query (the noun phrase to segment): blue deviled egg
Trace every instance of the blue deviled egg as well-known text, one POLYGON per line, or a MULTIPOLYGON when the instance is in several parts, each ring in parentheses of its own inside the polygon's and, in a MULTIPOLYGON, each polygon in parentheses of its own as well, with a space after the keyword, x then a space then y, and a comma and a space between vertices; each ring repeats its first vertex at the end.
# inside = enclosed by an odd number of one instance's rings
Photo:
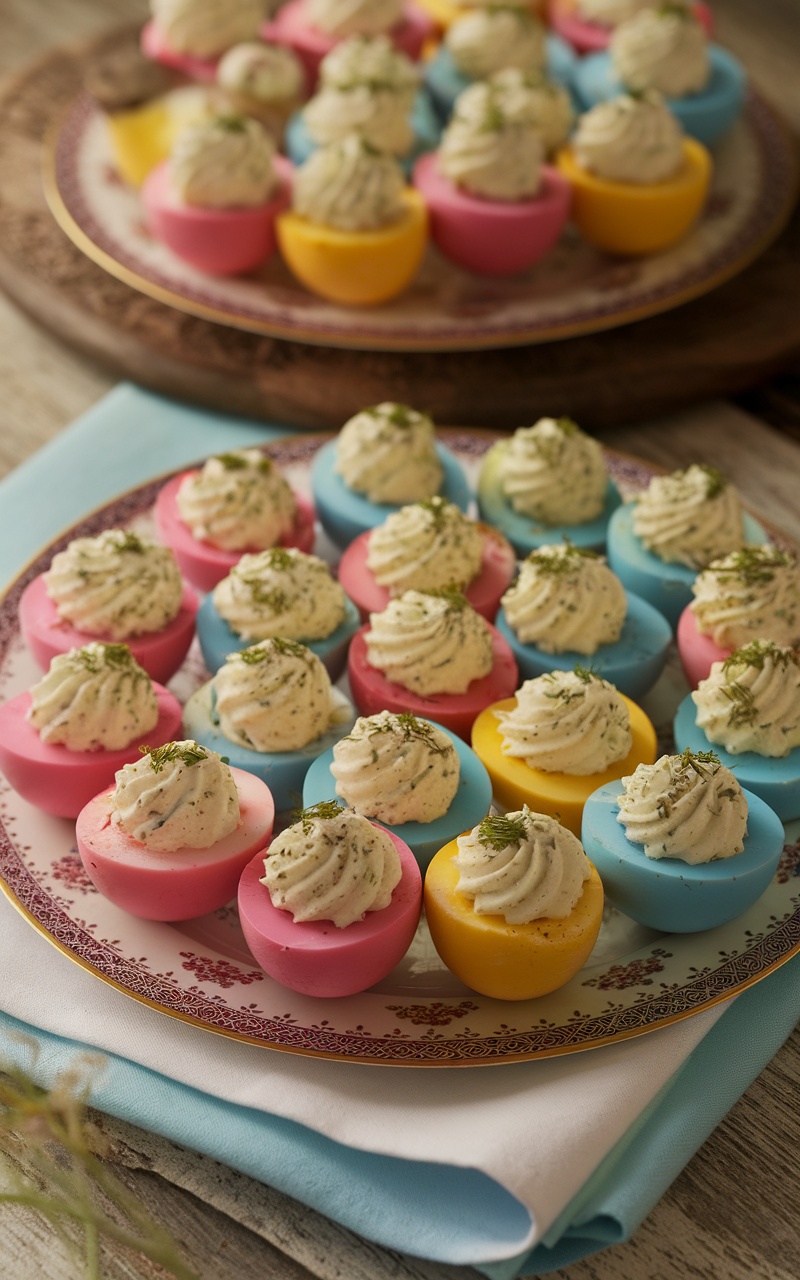
POLYGON ((191 696, 184 707, 184 729, 195 741, 227 758, 230 764, 260 777, 269 787, 278 810, 301 807, 303 780, 312 761, 351 729, 356 715, 348 699, 332 685, 324 663, 305 645, 276 636, 229 655, 215 676, 191 696))
POLYGON ((635 701, 655 684, 664 667, 671 638, 671 627, 657 609, 627 591, 597 553, 567 543, 546 545, 533 552, 522 562, 518 579, 505 594, 494 625, 513 650, 522 677, 527 680, 557 670, 571 670, 577 665, 588 667, 635 701))
POLYGON ((723 764, 734 772, 741 785, 762 798, 784 822, 800 818, 800 651, 759 639, 734 651, 723 661, 713 663, 709 676, 679 706, 674 723, 675 746, 680 750, 705 751, 712 748, 723 764))
POLYGON ((303 642, 323 661, 332 679, 336 679, 344 667, 350 640, 361 624, 358 609, 348 598, 324 561, 296 549, 278 547, 254 554, 246 554, 203 601, 198 611, 196 629, 205 664, 212 674, 218 671, 230 653, 247 648, 257 641, 277 636, 303 642))
POLYGON ((509 439, 496 442, 485 455, 478 478, 477 495, 481 518, 505 535, 520 555, 526 555, 542 545, 566 539, 577 546, 603 551, 609 518, 623 500, 608 473, 600 444, 577 426, 571 419, 542 418, 531 426, 519 428, 509 439))
POLYGON ((577 63, 574 78, 575 90, 585 110, 625 92, 655 91, 663 95, 667 105, 687 134, 710 147, 727 132, 741 113, 746 87, 745 72, 738 60, 719 46, 708 43, 705 29, 689 9, 664 5, 643 10, 616 28, 606 51, 593 54, 577 63))
POLYGON ((428 415, 396 402, 384 402, 360 411, 344 424, 337 438, 318 450, 312 463, 311 482, 317 514, 326 533, 337 546, 346 547, 361 534, 383 523, 392 512, 409 503, 425 501, 439 494, 466 512, 472 497, 466 476, 456 457, 436 439, 434 424, 428 415))
POLYGON ((761 524, 742 510, 738 494, 717 469, 703 464, 694 464, 686 469, 655 477, 637 500, 618 508, 610 518, 607 534, 608 563, 627 589, 657 607, 675 629, 682 612, 693 599, 692 586, 699 571, 716 559, 747 544, 764 544, 768 538, 761 524))
POLYGON ((483 764, 463 740, 442 726, 408 713, 382 712, 358 719, 352 731, 314 761, 307 773, 303 790, 303 805, 307 807, 320 801, 339 798, 364 815, 380 822, 410 846, 423 872, 438 849, 485 818, 492 803, 492 784, 483 764))
POLYGON ((754 794, 743 790, 734 776, 712 752, 696 753, 685 751, 679 755, 663 756, 652 765, 639 765, 632 776, 601 787, 590 796, 584 809, 581 838, 588 857, 598 869, 608 899, 628 916, 646 926, 667 932, 688 933, 716 927, 740 915, 760 897, 774 876, 784 846, 784 826, 773 810, 754 794))

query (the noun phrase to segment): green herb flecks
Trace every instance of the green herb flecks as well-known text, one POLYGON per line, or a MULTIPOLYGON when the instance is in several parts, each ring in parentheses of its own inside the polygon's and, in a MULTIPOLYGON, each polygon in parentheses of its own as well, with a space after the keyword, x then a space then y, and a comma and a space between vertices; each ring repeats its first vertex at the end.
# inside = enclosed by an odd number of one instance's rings
POLYGON ((746 586, 772 582, 777 569, 790 566, 793 562, 791 556, 775 547, 763 546, 746 546, 726 557, 724 561, 713 564, 706 570, 722 581, 737 579, 746 586))
POLYGON ((542 574, 561 577, 574 573, 584 561, 600 560, 598 553, 588 548, 579 547, 567 542, 563 544, 556 544, 550 548, 544 547, 536 549, 528 554, 524 563, 532 565, 542 574))
POLYGON ((77 657, 80 663, 89 673, 96 674, 104 668, 118 670, 129 670, 137 664, 128 645, 122 643, 108 644, 99 644, 95 648, 85 647, 77 651, 77 657))
POLYGON ((526 839, 527 831, 524 816, 514 817, 507 815, 489 815, 480 822, 478 829, 478 839, 480 844, 499 852, 511 845, 522 843, 526 839))
POLYGON ((140 748, 141 754, 150 758, 150 767, 154 773, 159 773, 169 764, 178 761, 185 765, 190 767, 208 758, 209 752, 204 748, 195 743, 172 742, 154 749, 144 746, 140 748))
POLYGON ((334 800, 322 801, 298 811, 294 816, 294 824, 301 825, 304 835, 308 835, 316 821, 328 821, 337 817, 346 810, 346 806, 334 800))
POLYGON ((245 470, 253 468, 262 474, 269 474, 273 469, 273 464, 269 457, 263 456, 254 464, 241 453, 233 452, 228 452, 216 456, 216 461, 220 463, 224 470, 231 472, 245 470))
POLYGON ((265 642, 253 645, 243 650, 227 655, 226 662, 233 663, 240 661, 253 666, 270 661, 274 654, 295 657, 309 663, 313 656, 308 648, 299 641, 278 637, 273 637, 265 642))

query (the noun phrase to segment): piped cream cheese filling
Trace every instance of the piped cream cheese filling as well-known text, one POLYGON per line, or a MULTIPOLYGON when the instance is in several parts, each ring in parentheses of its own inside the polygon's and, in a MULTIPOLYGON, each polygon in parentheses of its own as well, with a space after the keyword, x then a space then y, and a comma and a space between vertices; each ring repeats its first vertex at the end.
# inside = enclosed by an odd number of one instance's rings
POLYGON ((439 492, 443 479, 443 468, 436 452, 434 423, 429 416, 397 402, 381 402, 356 414, 343 425, 337 439, 335 469, 349 489, 365 495, 370 502, 400 504, 430 499, 439 492))
POLYGON ((342 623, 346 610, 346 596, 323 560, 293 548, 273 548, 253 555, 244 555, 231 572, 215 587, 212 599, 217 611, 235 633, 245 640, 254 641, 275 637, 308 641, 325 638, 342 623))
POLYGON ((341 718, 343 708, 333 691, 327 670, 316 654, 298 642, 277 637, 265 640, 242 651, 230 655, 213 680, 214 712, 223 735, 232 742, 252 750, 266 752, 289 752, 301 749, 318 738, 341 718))
POLYGON ((483 537, 479 528, 454 504, 436 495, 430 500, 405 506, 372 531, 368 538, 367 565, 378 584, 389 589, 392 595, 402 594, 406 590, 429 590, 455 586, 464 588, 480 573, 483 551, 483 537))
POLYGON ((608 473, 601 446, 569 419, 542 418, 531 426, 519 428, 510 439, 499 446, 500 460, 499 475, 503 493, 516 512, 549 525, 586 523, 596 518, 603 509, 608 482, 608 473))
POLYGON ((411 714, 384 711, 372 716, 358 718, 350 734, 334 745, 331 772, 336 781, 336 793, 351 807, 366 816, 391 825, 413 822, 429 823, 447 812, 458 789, 460 774, 459 758, 451 738, 436 726, 411 714))
POLYGON ((629 754, 632 743, 628 707, 615 687, 600 677, 580 667, 572 671, 556 671, 525 681, 517 693, 515 709, 495 712, 500 723, 503 754, 524 760, 531 768, 577 776, 584 776, 602 772, 629 754))
POLYGON ((200 471, 184 479, 177 493, 176 502, 180 517, 195 538, 224 550, 265 549, 274 545, 292 529, 296 513, 296 503, 290 486, 269 458, 256 449, 234 450, 209 459, 200 471))
POLYGON ((231 771, 220 755, 200 746, 191 739, 166 744, 144 755, 134 763, 127 764, 116 774, 116 787, 110 798, 111 821, 136 841, 157 852, 173 852, 182 848, 206 849, 227 836, 238 826, 240 815, 238 793, 231 771))
POLYGON ((488 624, 459 593, 445 590, 439 593, 407 592, 391 601, 384 612, 370 614, 370 626, 366 634, 367 662, 382 671, 387 679, 423 696, 439 693, 464 693, 474 680, 483 678, 491 671, 493 664, 492 638, 488 624))
POLYGON ((521 564, 518 578, 501 599, 508 623, 522 643, 535 645, 545 653, 575 652, 584 655, 592 655, 603 645, 614 643, 619 639, 627 612, 627 599, 621 582, 598 554, 568 544, 548 544, 530 553, 521 564))
POLYGON ((459 872, 457 891, 472 899, 476 915, 501 915, 510 926, 544 918, 562 919, 570 915, 582 896, 584 883, 591 876, 591 865, 578 838, 550 816, 536 813, 524 806, 522 810, 499 817, 489 816, 470 832, 459 837, 454 862, 459 872))
POLYGON ((691 568, 701 569, 716 559, 744 545, 744 530, 741 504, 737 491, 716 468, 701 464, 693 464, 687 469, 653 477, 644 493, 637 499, 633 511, 632 530, 647 549, 667 563, 679 563, 691 568))
POLYGON ((72 751, 120 750, 153 729, 159 718, 158 702, 150 677, 139 665, 126 645, 95 642, 54 657, 46 675, 30 689, 31 705, 26 717, 45 743, 60 744, 72 751))
POLYGON ((664 755, 652 765, 640 764, 632 775, 622 779, 624 790, 619 798, 617 820, 624 826, 627 839, 640 846, 650 859, 677 858, 693 866, 727 858, 742 852, 747 831, 747 804, 739 784, 732 772, 723 766, 713 752, 694 753, 688 750, 679 755, 664 755))
POLYGON ((696 722, 711 743, 723 747, 730 755, 751 752, 767 757, 781 758, 800 745, 800 651, 766 641, 757 640, 733 652, 726 660, 713 664, 709 675, 692 694, 696 709, 696 722))
POLYGON ((695 597, 690 606, 700 633, 711 637, 716 645, 723 649, 736 649, 756 639, 770 640, 780 645, 795 646, 800 642, 800 563, 795 555, 772 546, 746 546, 713 562, 696 577, 692 589, 695 597))

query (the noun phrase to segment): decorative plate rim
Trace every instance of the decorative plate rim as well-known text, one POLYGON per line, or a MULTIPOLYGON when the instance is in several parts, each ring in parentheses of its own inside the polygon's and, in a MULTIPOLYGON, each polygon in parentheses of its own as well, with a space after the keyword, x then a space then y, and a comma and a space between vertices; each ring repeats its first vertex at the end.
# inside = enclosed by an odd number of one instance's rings
POLYGON ((104 237, 85 207, 75 170, 81 135, 98 111, 85 91, 78 94, 66 108, 44 143, 43 188, 53 218, 77 248, 104 270, 134 290, 175 309, 224 326, 279 339, 344 349, 405 352, 466 351, 541 344, 601 332, 666 312, 715 289, 748 267, 779 235, 791 216, 800 182, 800 166, 788 127, 779 113, 751 85, 747 95, 744 117, 756 138, 764 180, 762 190, 745 223, 726 243, 716 248, 702 263, 687 267, 677 280, 644 287, 626 305, 594 305, 585 315, 548 323, 534 318, 496 325, 479 320, 471 331, 414 332, 413 319, 379 331, 369 328, 368 309, 340 309, 341 320, 305 322, 294 314, 291 302, 278 305, 269 320, 243 308, 221 307, 199 297, 199 291, 183 292, 148 276, 133 261, 125 262, 100 242, 104 237))
MULTIPOLYGON (((135 938, 144 923, 120 913, 131 932, 122 946, 92 936, 90 928, 55 891, 50 891, 7 829, 7 810, 0 794, 0 889, 28 923, 69 959, 125 995, 178 1020, 236 1040, 279 1051, 371 1065, 430 1067, 496 1065, 582 1052, 650 1032, 705 1010, 759 982, 800 952, 800 838, 787 845, 775 880, 760 901, 732 923, 701 935, 658 935, 624 955, 624 962, 596 961, 554 997, 561 1021, 546 1016, 547 1001, 495 1002, 468 991, 463 995, 389 994, 375 990, 346 1000, 302 999, 258 972, 239 973, 238 982, 271 982, 284 1013, 254 1013, 255 1005, 237 1007, 218 994, 176 984, 172 973, 149 973, 135 938), (581 987, 617 996, 588 1011, 580 1009, 581 987), (371 1032, 363 1012, 393 1013, 392 1031, 371 1032), (470 1014, 493 1020, 490 1034, 470 1028, 470 1014), (680 979, 670 983, 670 959, 680 979), (314 1011, 297 1017, 297 1007, 314 1011), (705 940, 702 950, 694 942, 700 936, 705 940)), ((20 640, 16 605, 27 583, 46 566, 55 551, 71 538, 149 513, 165 475, 110 498, 42 547, 0 598, 0 665, 6 665, 10 648, 20 640)), ((305 465, 330 434, 286 437, 261 446, 281 465, 305 465)), ((457 454, 474 462, 501 433, 452 429, 440 433, 457 454)), ((607 450, 612 476, 632 490, 660 468, 628 455, 607 450)), ((171 925, 154 926, 178 970, 188 934, 171 925)), ((229 960, 217 958, 214 966, 231 969, 229 960)))

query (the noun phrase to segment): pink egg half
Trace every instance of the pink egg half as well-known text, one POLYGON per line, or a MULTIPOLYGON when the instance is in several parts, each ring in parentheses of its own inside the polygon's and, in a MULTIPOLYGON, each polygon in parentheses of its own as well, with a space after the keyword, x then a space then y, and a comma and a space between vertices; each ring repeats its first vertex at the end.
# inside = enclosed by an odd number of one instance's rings
MULTIPOLYGON (((606 50, 613 29, 586 19, 577 14, 575 0, 552 0, 548 14, 550 24, 555 31, 572 46, 577 53, 582 55, 606 50)), ((710 37, 713 27, 713 15, 708 5, 701 2, 693 6, 694 15, 710 37)))
POLYGON ((266 261, 275 251, 274 219, 289 205, 291 163, 279 155, 274 162, 279 178, 277 193, 266 203, 253 207, 216 208, 186 204, 174 194, 169 179, 170 161, 163 162, 150 172, 141 189, 141 197, 148 229, 153 237, 194 268, 211 276, 229 276, 251 271, 266 261))
POLYGON ((273 907, 267 888, 259 882, 264 873, 264 859, 259 854, 248 863, 239 881, 238 904, 240 921, 246 942, 256 961, 267 974, 292 990, 318 997, 337 997, 355 994, 365 990, 386 976, 403 958, 413 939, 421 913, 422 877, 416 860, 407 845, 392 832, 387 832, 397 849, 401 860, 402 876, 386 909, 367 913, 363 919, 341 929, 328 921, 294 923, 291 913, 273 907))
MULTIPOLYGON (((491 622, 496 616, 502 596, 512 580, 516 568, 515 551, 503 536, 489 526, 480 524, 483 540, 483 556, 479 575, 468 585, 464 593, 474 609, 491 622)), ((376 582, 373 573, 366 565, 370 530, 353 541, 343 554, 338 569, 338 577, 346 593, 358 607, 365 622, 371 612, 384 612, 391 598, 389 590, 376 582)))
POLYGON ((488 200, 472 194, 458 187, 439 172, 436 152, 421 156, 414 167, 413 181, 426 202, 430 217, 432 237, 442 253, 457 264, 477 274, 504 275, 519 272, 531 266, 548 252, 558 241, 569 215, 571 200, 571 185, 554 167, 542 165, 542 187, 534 198, 515 201, 488 200))
POLYGON ((31 702, 30 692, 23 692, 0 707, 0 769, 16 792, 35 806, 53 815, 74 819, 85 805, 104 788, 112 784, 117 770, 139 758, 141 747, 156 747, 180 738, 182 708, 177 698, 157 683, 154 687, 159 709, 159 718, 155 727, 123 748, 112 750, 73 751, 61 744, 47 744, 26 718, 31 702))
POLYGON ((483 678, 472 681, 465 692, 460 694, 435 694, 425 697, 388 680, 383 673, 367 662, 366 632, 370 629, 365 625, 356 634, 351 642, 348 658, 348 676, 354 701, 361 715, 368 716, 387 710, 395 713, 410 712, 416 716, 437 722, 469 742, 472 725, 480 712, 491 703, 513 696, 518 686, 518 666, 509 645, 494 627, 490 627, 494 660, 492 670, 483 678))
MULTIPOLYGON (((306 0, 288 0, 262 29, 262 37, 266 40, 290 47, 303 64, 306 74, 309 94, 315 90, 322 58, 340 41, 312 26, 306 17, 306 0)), ((435 27, 431 18, 414 4, 406 4, 402 21, 386 33, 395 46, 415 61, 419 60, 426 42, 434 33, 435 27)))
POLYGON ((680 659, 687 681, 692 689, 696 688, 701 681, 707 678, 714 662, 724 661, 734 650, 720 648, 710 636, 702 634, 698 629, 696 618, 689 605, 680 614, 676 632, 676 638, 680 659))
POLYGON ((173 852, 155 852, 134 840, 109 820, 110 788, 97 796, 80 811, 76 826, 77 845, 85 870, 97 890, 116 905, 142 919, 173 921, 196 918, 227 904, 235 895, 242 870, 256 854, 262 854, 271 839, 274 817, 274 802, 266 784, 253 775, 235 768, 231 770, 235 779, 240 801, 240 824, 234 832, 208 849, 183 848, 173 852))
MULTIPOLYGON (((155 507, 156 522, 160 539, 173 550, 183 576, 201 591, 208 592, 224 578, 238 562, 243 554, 260 550, 255 547, 233 552, 218 548, 209 543, 195 539, 179 514, 176 502, 177 491, 185 478, 198 472, 186 472, 168 482, 159 492, 155 507)), ((296 548, 306 553, 312 552, 315 535, 315 511, 311 502, 301 495, 294 493, 297 508, 295 521, 291 530, 280 540, 279 545, 296 548)))
MULTIPOLYGON (((112 642, 108 636, 92 634, 79 630, 59 617, 54 604, 47 593, 43 575, 39 575, 26 588, 20 600, 19 617, 21 632, 36 661, 43 670, 47 671, 53 658, 74 648, 80 648, 93 641, 112 642)), ((175 618, 162 630, 124 639, 135 659, 155 681, 165 685, 181 666, 193 640, 198 600, 192 588, 185 585, 181 607, 175 618)))

